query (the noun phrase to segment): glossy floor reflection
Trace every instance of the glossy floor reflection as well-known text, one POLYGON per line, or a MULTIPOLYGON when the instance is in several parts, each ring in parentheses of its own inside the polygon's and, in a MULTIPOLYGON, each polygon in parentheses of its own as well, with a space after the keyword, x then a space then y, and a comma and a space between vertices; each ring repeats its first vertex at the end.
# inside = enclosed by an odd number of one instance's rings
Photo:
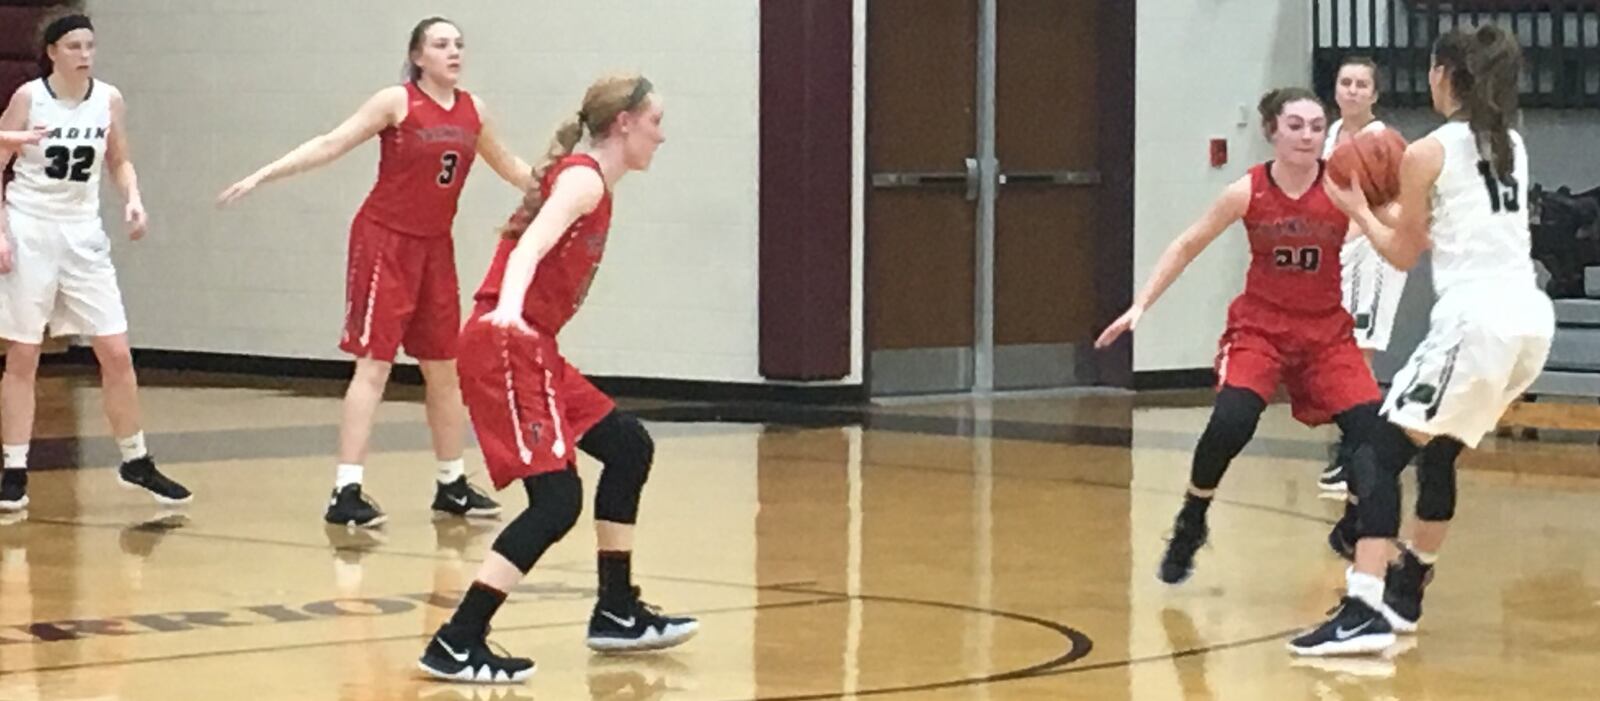
MULTIPOLYGON (((594 588, 593 533, 581 528, 553 549, 496 620, 494 640, 541 663, 533 680, 516 688, 475 688, 424 682, 413 669, 425 637, 445 618, 498 526, 434 517, 428 510, 432 462, 418 404, 385 407, 367 483, 392 516, 377 534, 323 526, 337 397, 320 386, 151 387, 145 398, 157 459, 199 494, 194 506, 169 512, 117 486, 95 390, 67 377, 48 381, 41 439, 53 462, 33 474, 31 512, 0 521, 0 700, 64 699, 1298 699, 1600 698, 1592 663, 1600 649, 1600 485, 1600 452, 1591 444, 1496 441, 1467 461, 1458 524, 1429 595, 1422 633, 1384 658, 1296 662, 1282 648, 1287 637, 1333 604, 1344 567, 1321 542, 1338 506, 1316 496, 1315 481, 1330 434, 1295 426, 1281 406, 1270 409, 1257 441, 1228 475, 1194 579, 1173 589, 1153 575, 1187 471, 1188 451, 1205 418, 1204 395, 1080 394, 890 403, 866 409, 638 404, 658 438, 657 464, 646 497, 634 571, 649 600, 703 618, 703 634, 677 651, 652 656, 596 657, 581 644, 594 588)), ((520 509, 524 497, 509 490, 502 499, 520 509)))

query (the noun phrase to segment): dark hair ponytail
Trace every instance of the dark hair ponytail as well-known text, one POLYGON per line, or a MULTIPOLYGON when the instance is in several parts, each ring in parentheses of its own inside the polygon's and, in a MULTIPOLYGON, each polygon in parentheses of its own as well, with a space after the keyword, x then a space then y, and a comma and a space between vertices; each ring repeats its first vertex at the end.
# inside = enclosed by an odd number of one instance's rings
POLYGON ((1445 69, 1455 98, 1462 104, 1471 130, 1477 139, 1479 150, 1490 163, 1496 177, 1509 185, 1514 169, 1514 155, 1510 136, 1511 122, 1518 110, 1519 82, 1522 64, 1521 50, 1515 38, 1497 25, 1485 25, 1474 28, 1460 27, 1440 37, 1434 48, 1434 62, 1445 69))

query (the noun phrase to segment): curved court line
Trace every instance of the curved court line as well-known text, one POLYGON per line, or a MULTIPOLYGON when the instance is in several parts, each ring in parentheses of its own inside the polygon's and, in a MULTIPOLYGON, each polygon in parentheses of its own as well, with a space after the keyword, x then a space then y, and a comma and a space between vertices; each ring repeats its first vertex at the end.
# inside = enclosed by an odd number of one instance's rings
MULTIPOLYGON (((7 671, 7 674, 38 673, 114 667, 254 654, 264 654, 360 644, 395 642, 406 640, 427 641, 433 633, 420 633, 331 641, 327 641, 178 654, 143 658, 66 664, 7 671)), ((832 604, 848 600, 842 596, 750 606, 700 610, 688 612, 700 616, 708 616, 746 611, 832 604)), ((516 626, 495 626, 496 631, 520 631, 585 626, 590 622, 586 620, 577 622, 541 623, 516 626)))
MULTIPOLYGON (((1057 622, 1033 616, 954 603, 899 597, 864 595, 852 597, 833 592, 779 585, 775 590, 799 594, 813 594, 818 598, 783 603, 691 611, 686 613, 704 617, 737 612, 840 604, 852 600, 945 609, 1012 620, 1057 632, 1069 643, 1069 648, 1057 657, 1023 668, 982 676, 934 682, 859 690, 850 693, 855 696, 871 696, 937 690, 1034 677, 1082 658, 1093 649, 1092 640, 1082 632, 1057 622)), ((14 670, 9 673, 44 673, 116 667, 255 654, 267 654, 361 644, 396 642, 407 640, 426 641, 432 634, 422 633, 212 651, 97 662, 84 662, 14 670)), ((751 701, 807 701, 835 698, 846 692, 841 690, 805 694, 755 697, 751 701)), ((587 620, 497 627, 498 631, 520 631, 588 626, 587 620)))
MULTIPOLYGON (((1024 614, 948 602, 869 594, 854 596, 793 583, 762 585, 636 573, 639 577, 692 584, 815 595, 815 599, 740 607, 695 610, 686 613, 702 616, 760 610, 836 604, 853 600, 940 608, 1014 620, 1057 632, 1071 644, 1068 650, 1055 658, 1019 669, 977 677, 853 691, 851 696, 872 696, 929 691, 1073 674, 1195 656, 1279 640, 1299 632, 1299 628, 1250 638, 1162 654, 1106 661, 1082 666, 1067 666, 1091 653, 1094 641, 1085 634, 1060 622, 1024 614)), ((126 660, 78 663, 17 670, 13 673, 42 673, 254 654, 264 654, 350 645, 427 639, 425 633, 193 653, 126 660)), ((330 546, 295 542, 195 532, 172 531, 168 534, 309 549, 324 550, 330 546)), ((843 691, 755 697, 747 701, 811 701, 840 697, 843 691)), ((498 627, 503 631, 523 631, 587 625, 587 621, 498 627)), ((66 527, 123 528, 114 524, 98 524, 56 519, 38 519, 38 523, 66 527)), ((437 560, 445 556, 374 549, 365 553, 437 560)), ((587 571, 548 566, 547 569, 571 573, 587 571)))
MULTIPOLYGON (((856 697, 921 692, 980 685, 1033 677, 1083 658, 1093 649, 1093 640, 1080 631, 1055 621, 1028 615, 961 604, 890 596, 861 595, 842 599, 942 608, 1013 620, 1044 628, 1062 635, 1070 645, 1067 651, 1052 659, 1023 668, 989 675, 936 682, 856 690, 847 692, 849 696, 856 697)), ((809 701, 838 698, 847 693, 843 690, 832 692, 752 697, 747 701, 809 701)), ((829 593, 822 590, 786 587, 780 590, 796 593, 818 594, 829 593)))

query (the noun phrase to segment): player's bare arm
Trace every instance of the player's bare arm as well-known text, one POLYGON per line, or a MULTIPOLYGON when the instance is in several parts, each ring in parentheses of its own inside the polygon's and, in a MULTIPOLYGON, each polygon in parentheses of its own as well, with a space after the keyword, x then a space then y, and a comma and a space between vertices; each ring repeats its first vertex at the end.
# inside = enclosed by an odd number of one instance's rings
POLYGON ((500 299, 491 321, 503 327, 521 319, 524 299, 538 263, 578 218, 594 210, 604 196, 605 186, 600 174, 591 168, 569 168, 557 177, 549 199, 543 205, 526 233, 522 236, 508 259, 500 290, 500 299))
POLYGON ((136 171, 132 161, 125 125, 126 104, 120 91, 113 89, 110 96, 112 118, 107 143, 107 165, 112 179, 124 197, 125 220, 131 240, 139 240, 146 233, 147 219, 143 204, 136 171))
POLYGON ((1151 276, 1124 315, 1110 325, 1095 342, 1098 349, 1108 346, 1123 334, 1134 329, 1140 317, 1176 280, 1192 261, 1229 227, 1241 220, 1248 209, 1251 195, 1251 178, 1247 175, 1229 185, 1205 213, 1170 244, 1159 259, 1151 276))
POLYGON ((335 161, 359 145, 375 136, 384 129, 399 123, 404 119, 406 108, 406 94, 404 86, 392 86, 378 92, 359 108, 357 112, 331 131, 310 139, 279 159, 267 165, 225 190, 218 198, 219 204, 229 204, 241 198, 261 184, 309 171, 335 161))

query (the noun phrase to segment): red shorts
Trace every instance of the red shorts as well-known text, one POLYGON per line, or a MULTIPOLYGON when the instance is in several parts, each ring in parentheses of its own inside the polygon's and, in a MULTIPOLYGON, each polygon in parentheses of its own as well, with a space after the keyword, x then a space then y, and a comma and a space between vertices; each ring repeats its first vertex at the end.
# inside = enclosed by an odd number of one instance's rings
POLYGON ((457 364, 463 399, 496 490, 528 476, 562 470, 576 462, 577 443, 587 431, 615 410, 615 404, 560 355, 554 337, 543 333, 528 334, 500 329, 480 320, 476 312, 459 335, 461 352, 457 364))
POLYGON ((460 295, 451 236, 418 237, 395 232, 359 213, 352 224, 348 255, 346 311, 339 348, 358 357, 393 362, 402 343, 408 355, 419 360, 449 360, 455 358, 460 330, 460 295))
POLYGON ((1348 312, 1341 308, 1317 315, 1282 310, 1247 298, 1240 298, 1230 306, 1228 326, 1221 340, 1216 363, 1218 385, 1247 389, 1270 402, 1280 385, 1287 387, 1294 418, 1311 427, 1328 423, 1336 416, 1359 405, 1381 401, 1380 391, 1352 334, 1353 322, 1348 312))

